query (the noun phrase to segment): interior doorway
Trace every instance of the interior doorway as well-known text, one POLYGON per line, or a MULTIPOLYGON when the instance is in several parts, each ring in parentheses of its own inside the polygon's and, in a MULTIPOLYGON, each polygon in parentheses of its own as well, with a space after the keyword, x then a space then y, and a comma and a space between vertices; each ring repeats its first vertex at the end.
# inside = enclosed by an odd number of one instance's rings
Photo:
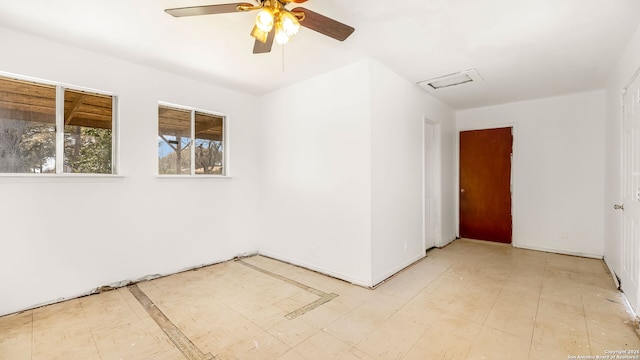
POLYGON ((424 193, 424 242, 425 250, 441 245, 441 225, 440 202, 440 193, 441 189, 440 180, 441 173, 440 162, 440 124, 434 123, 425 118, 423 139, 424 149, 423 160, 424 166, 423 171, 424 193))
POLYGON ((512 127, 465 131, 460 132, 459 151, 460 166, 459 193, 459 231, 460 237, 480 240, 484 240, 510 244, 512 240, 512 215, 511 174, 513 142, 512 127))
POLYGON ((620 278, 620 284, 629 301, 636 312, 640 311, 640 172, 640 161, 638 157, 638 150, 640 146, 640 80, 640 70, 623 92, 622 158, 622 204, 617 204, 615 208, 621 210, 622 222, 622 245, 620 249, 622 262, 620 278))

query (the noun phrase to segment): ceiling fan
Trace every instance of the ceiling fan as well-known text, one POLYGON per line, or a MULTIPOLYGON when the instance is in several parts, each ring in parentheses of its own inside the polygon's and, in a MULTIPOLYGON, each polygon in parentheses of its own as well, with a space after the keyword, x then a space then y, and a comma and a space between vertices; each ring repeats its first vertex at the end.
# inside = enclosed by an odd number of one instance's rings
POLYGON ((308 0, 256 0, 257 5, 246 3, 234 3, 166 9, 165 12, 175 17, 193 16, 251 11, 258 10, 255 23, 250 35, 255 38, 253 54, 270 53, 274 40, 279 44, 284 44, 297 33, 301 26, 305 27, 340 41, 343 41, 351 35, 355 29, 347 25, 302 7, 298 7, 289 10, 285 8, 291 2, 300 4, 308 0))

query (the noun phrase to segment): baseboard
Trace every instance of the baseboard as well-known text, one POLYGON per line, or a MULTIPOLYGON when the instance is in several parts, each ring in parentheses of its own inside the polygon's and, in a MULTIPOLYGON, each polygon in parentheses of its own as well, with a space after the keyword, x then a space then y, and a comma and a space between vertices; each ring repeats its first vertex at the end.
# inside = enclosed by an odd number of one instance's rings
POLYGON ((373 288, 379 285, 400 272, 426 257, 426 254, 421 254, 397 267, 378 277, 374 279, 373 284, 373 288))
POLYGON ((516 247, 516 246, 509 243, 498 242, 494 241, 486 240, 481 240, 466 238, 460 238, 455 240, 458 241, 468 242, 486 245, 491 246, 511 246, 516 247))
POLYGON ((307 269, 328 276, 351 283, 352 284, 368 288, 372 285, 366 281, 341 274, 332 271, 327 269, 309 264, 301 261, 295 260, 290 258, 266 251, 259 250, 257 254, 270 258, 307 269))
POLYGON ((603 255, 597 254, 584 253, 567 251, 563 250, 540 247, 530 246, 518 244, 513 244, 513 247, 518 248, 546 252, 559 254, 573 256, 589 258, 597 259, 601 260, 604 258, 603 255))
POLYGON ((455 237, 455 238, 450 239, 446 241, 441 241, 438 243, 436 245, 437 248, 443 248, 447 246, 459 238, 455 237))
POLYGON ((614 270, 610 263, 608 262, 606 257, 603 257, 603 260, 612 277, 614 282, 617 289, 620 289, 620 284, 617 275, 614 270))
POLYGON ((621 294, 626 306, 629 313, 634 322, 633 326, 635 331, 640 338, 640 314, 637 314, 634 309, 632 305, 630 304, 629 300, 624 292, 625 291, 621 291, 621 294))

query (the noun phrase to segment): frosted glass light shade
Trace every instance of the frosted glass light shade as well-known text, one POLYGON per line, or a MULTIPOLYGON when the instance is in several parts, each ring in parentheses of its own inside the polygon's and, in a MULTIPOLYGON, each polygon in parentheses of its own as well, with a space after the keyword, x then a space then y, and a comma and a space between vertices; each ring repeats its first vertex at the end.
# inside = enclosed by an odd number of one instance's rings
POLYGON ((284 12, 280 14, 278 21, 282 24, 282 26, 284 31, 289 37, 293 36, 297 34, 300 28, 300 24, 298 20, 295 16, 288 12, 284 12))
POLYGON ((262 31, 267 33, 273 29, 274 23, 274 16, 271 10, 267 8, 263 8, 257 13, 255 25, 262 31))

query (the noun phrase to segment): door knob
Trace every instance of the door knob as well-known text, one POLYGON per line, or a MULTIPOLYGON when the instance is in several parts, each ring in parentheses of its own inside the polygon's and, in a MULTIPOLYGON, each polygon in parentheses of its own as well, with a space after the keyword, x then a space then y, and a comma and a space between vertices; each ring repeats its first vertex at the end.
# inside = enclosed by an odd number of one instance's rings
POLYGON ((465 189, 461 189, 460 191, 461 193, 465 193, 465 189))
POLYGON ((623 203, 622 205, 619 205, 615 204, 614 207, 615 210, 623 210, 624 212, 624 207, 623 203))

